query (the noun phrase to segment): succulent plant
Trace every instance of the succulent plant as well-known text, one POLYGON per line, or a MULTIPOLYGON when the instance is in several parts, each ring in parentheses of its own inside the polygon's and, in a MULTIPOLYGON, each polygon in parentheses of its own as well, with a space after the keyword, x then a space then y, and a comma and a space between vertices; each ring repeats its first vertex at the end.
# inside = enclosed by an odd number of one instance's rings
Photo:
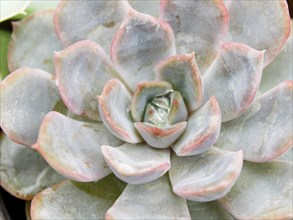
POLYGON ((8 55, 9 68, 12 73, 1 82, 1 127, 6 134, 1 140, 1 186, 15 196, 32 201, 30 211, 32 219, 232 219, 281 219, 292 218, 292 135, 292 44, 291 23, 286 1, 200 1, 194 0, 128 1, 74 1, 62 0, 55 10, 40 11, 14 24, 8 55))

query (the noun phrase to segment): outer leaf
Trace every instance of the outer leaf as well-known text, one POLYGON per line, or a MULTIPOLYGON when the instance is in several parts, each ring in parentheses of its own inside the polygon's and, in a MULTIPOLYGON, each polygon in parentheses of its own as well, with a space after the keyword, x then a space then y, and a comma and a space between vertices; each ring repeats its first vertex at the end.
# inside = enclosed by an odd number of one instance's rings
MULTIPOLYGON (((260 88, 259 88, 262 93, 263 93, 274 87, 278 84, 286 80, 293 80, 293 71, 292 62, 293 58, 292 31, 291 32, 291 34, 287 41, 285 45, 278 55, 264 70, 261 81, 260 88)), ((293 24, 292 19, 291 21, 291 30, 293 24)))
POLYGON ((37 144, 33 146, 56 171, 69 178, 81 182, 85 182, 96 181, 110 174, 111 172, 102 156, 101 149, 101 144, 110 144, 114 146, 118 146, 122 143, 107 131, 102 123, 90 123, 73 120, 56 112, 51 112, 46 115, 41 126, 37 144))
POLYGON ((15 143, 10 140, 7 136, 1 135, 0 152, 1 152, 0 165, 1 169, 0 172, 1 182, 1 186, 10 193, 18 198, 27 200, 31 200, 35 194, 48 187, 63 180, 64 178, 53 170, 44 160, 37 152, 30 148, 15 143))
POLYGON ((228 12, 222 0, 212 1, 204 1, 190 0, 186 1, 178 0, 162 0, 161 3, 160 16, 166 20, 173 28, 176 38, 176 46, 178 54, 186 54, 195 51, 196 60, 202 73, 204 73, 207 68, 215 57, 223 42, 224 37, 228 30, 228 12))
POLYGON ((119 76, 103 49, 96 43, 89 41, 79 41, 73 45, 55 54, 56 75, 58 83, 58 87, 63 100, 70 110, 76 114, 85 116, 95 120, 99 120, 98 107, 98 101, 96 97, 101 94, 104 86, 110 79, 115 78, 119 76))
POLYGON ((168 177, 166 175, 152 182, 144 184, 136 185, 128 185, 124 191, 114 204, 106 213, 106 219, 190 219, 190 215, 187 206, 186 201, 173 193, 169 181, 168 177))
POLYGON ((228 194, 224 198, 220 199, 220 202, 232 215, 238 219, 289 219, 293 217, 292 210, 292 203, 293 199, 292 190, 292 163, 274 161, 269 163, 257 164, 248 162, 244 163, 243 169, 238 181, 228 194))
POLYGON ((248 45, 258 50, 266 50, 264 61, 264 66, 267 66, 277 55, 284 45, 290 33, 290 17, 286 0, 271 1, 269 2, 265 1, 251 0, 249 1, 228 1, 228 9, 230 18, 229 21, 229 35, 228 40, 231 41, 240 42, 248 45))
POLYGON ((31 215, 32 219, 102 219, 106 211, 113 203, 121 193, 125 185, 119 181, 112 175, 111 175, 97 182, 87 183, 81 183, 70 181, 65 181, 49 188, 38 194, 33 200, 31 206, 31 215))
POLYGON ((147 122, 138 122, 134 123, 135 126, 137 130, 146 142, 151 146, 157 148, 166 148, 168 147, 175 142, 184 131, 186 127, 187 123, 185 120, 184 122, 180 122, 173 125, 168 125, 164 127, 160 127, 147 122))
POLYGON ((203 78, 203 82, 205 90, 205 98, 206 100, 213 95, 216 97, 220 105, 222 113, 222 121, 228 121, 237 117, 245 111, 251 103, 258 89, 260 82, 263 65, 263 59, 264 51, 260 52, 243 44, 229 42, 223 45, 221 51, 203 78))
POLYGON ((293 102, 292 91, 293 85, 293 81, 286 81, 256 99, 245 113, 238 118, 223 124, 219 140, 215 145, 228 150, 235 151, 242 149, 244 153, 244 158, 247 160, 257 162, 263 162, 272 160, 285 153, 288 149, 292 147, 292 137, 293 133, 292 129, 293 113, 292 115, 293 102))
POLYGON ((178 157, 173 155, 171 159, 172 166, 169 173, 174 192, 180 196, 189 200, 201 202, 205 202, 219 199, 227 193, 235 183, 242 169, 243 157, 242 151, 236 152, 230 152, 221 150, 213 147, 208 151, 197 156, 189 157, 178 157))
POLYGON ((107 163, 116 176, 120 179, 128 183, 133 184, 140 184, 152 181, 158 178, 168 171, 170 167, 170 150, 158 150, 150 148, 147 144, 134 145, 126 143, 120 147, 114 148, 110 146, 104 145, 102 147, 102 152, 104 156, 107 163))
POLYGON ((293 160, 293 148, 292 148, 287 152, 282 155, 282 156, 277 159, 278 160, 292 162, 293 160))
POLYGON ((127 1, 116 1, 112 0, 104 1, 71 1, 63 0, 57 7, 54 16, 54 23, 56 32, 60 40, 67 46, 68 46, 78 41, 88 39, 96 42, 104 47, 107 52, 108 52, 110 48, 111 40, 118 29, 121 22, 123 18, 127 12, 129 8, 127 1))
POLYGON ((52 76, 48 73, 38 69, 28 68, 21 68, 12 73, 4 79, 1 83, 1 127, 5 133, 9 136, 9 138, 18 143, 25 145, 31 145, 36 142, 41 122, 43 118, 54 106, 59 99, 57 88, 54 81, 52 80, 52 76))
POLYGON ((147 2, 144 0, 128 0, 129 4, 136 10, 142 13, 150 15, 157 17, 159 16, 159 12, 160 0, 155 0, 147 1, 147 2))
POLYGON ((114 39, 111 48, 111 56, 114 64, 118 66, 122 76, 133 92, 134 91, 138 83, 144 81, 151 81, 155 79, 155 75, 153 72, 154 67, 157 62, 170 56, 175 54, 174 36, 171 27, 163 21, 153 17, 145 15, 130 9, 114 39))
POLYGON ((216 143, 220 132, 221 124, 221 113, 219 105, 215 97, 212 97, 208 102, 197 111, 195 112, 189 117, 185 131, 178 141, 172 146, 172 148, 178 156, 185 156, 196 155, 201 153, 209 149, 212 145, 216 143))
POLYGON ((20 21, 13 24, 13 32, 9 46, 8 57, 8 63, 10 71, 13 71, 21 67, 30 67, 39 68, 53 74, 54 73, 53 52, 57 50, 57 51, 62 49, 62 46, 55 34, 52 21, 53 17, 53 10, 46 10, 37 12, 20 21))
POLYGON ((131 116, 129 110, 131 99, 131 95, 122 83, 118 79, 113 79, 106 84, 104 88, 103 93, 98 97, 99 103, 99 108, 102 119, 109 130, 117 137, 127 142, 132 143, 137 143, 141 142, 141 139, 134 127, 131 116))
POLYGON ((195 54, 193 53, 191 54, 183 55, 179 55, 171 57, 159 63, 156 68, 157 79, 165 81, 171 83, 174 89, 180 92, 188 108, 189 112, 193 112, 202 104, 203 98, 203 91, 201 79, 199 70, 195 61, 195 54))
POLYGON ((209 202, 201 202, 187 201, 188 206, 191 217, 194 220, 216 220, 214 219, 221 220, 234 220, 234 219, 225 209, 221 207, 217 201, 209 202))

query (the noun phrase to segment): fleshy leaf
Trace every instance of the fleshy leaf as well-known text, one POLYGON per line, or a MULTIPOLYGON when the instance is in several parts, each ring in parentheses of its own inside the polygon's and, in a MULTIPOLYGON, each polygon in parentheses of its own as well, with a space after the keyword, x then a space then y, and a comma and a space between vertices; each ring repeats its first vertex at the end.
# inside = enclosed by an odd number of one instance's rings
POLYGON ((29 4, 31 2, 27 0, 18 1, 12 0, 2 0, 0 4, 1 5, 0 22, 2 22, 10 18, 19 14, 25 14, 25 10, 29 4))
POLYGON ((38 69, 28 68, 21 68, 7 76, 1 83, 1 127, 6 134, 14 141, 21 144, 30 146, 36 142, 41 122, 43 118, 48 112, 52 110, 56 102, 60 99, 58 93, 57 87, 52 79, 52 76, 48 73, 38 69))
POLYGON ((145 82, 139 83, 136 89, 131 102, 131 114, 134 121, 139 122, 143 120, 144 113, 148 103, 158 95, 160 95, 172 90, 172 85, 167 82, 161 81, 152 81, 150 82, 145 82))
POLYGON ((129 108, 131 100, 131 95, 124 85, 117 79, 113 79, 106 84, 100 97, 98 97, 99 103, 99 109, 101 117, 108 129, 117 137, 127 142, 132 143, 138 143, 142 141, 140 137, 134 127, 130 113, 129 108))
POLYGON ((250 1, 228 1, 229 21, 229 34, 227 37, 229 41, 240 42, 249 45, 249 46, 258 50, 266 50, 264 58, 264 66, 267 66, 277 55, 282 48, 290 34, 290 17, 286 0, 270 1, 248 0, 250 1))
POLYGON ((222 128, 220 136, 216 146, 227 150, 234 151, 243 150, 244 154, 244 159, 256 162, 263 162, 275 159, 276 158, 286 152, 292 145, 292 137, 293 133, 292 128, 293 115, 292 117, 293 100, 292 95, 293 81, 285 81, 261 96, 256 98, 252 104, 245 113, 238 118, 226 123, 222 124, 222 128))
POLYGON ((249 162, 245 162, 240 176, 237 182, 228 194, 219 201, 232 215, 238 219, 289 219, 293 217, 292 210, 292 197, 293 199, 292 190, 292 163, 275 161, 259 164, 249 162))
POLYGON ((164 174, 169 170, 170 166, 170 152, 168 149, 164 150, 160 150, 154 149, 150 147, 146 144, 142 144, 136 145, 126 143, 120 147, 116 148, 110 147, 112 146, 103 145, 101 149, 107 163, 115 175, 120 179, 128 183, 133 184, 140 184, 149 182, 154 180, 158 178, 164 174))
POLYGON ((170 26, 160 19, 139 13, 132 9, 130 9, 121 26, 114 38, 111 48, 111 56, 114 63, 118 67, 123 79, 127 82, 127 83, 133 92, 136 88, 137 84, 144 81, 151 81, 155 79, 155 75, 153 69, 156 63, 176 53, 175 49, 173 32, 170 26))
POLYGON ((203 106, 199 110, 195 112, 189 117, 185 131, 176 143, 172 147, 172 148, 178 156, 187 156, 196 155, 201 153, 207 150, 214 144, 215 144, 217 140, 220 133, 221 123, 221 113, 219 105, 215 97, 211 97, 211 99, 203 106))
POLYGON ((148 144, 153 147, 158 148, 166 148, 168 147, 176 141, 184 131, 186 127, 187 123, 187 122, 183 121, 173 125, 167 125, 163 127, 157 126, 153 124, 146 122, 138 122, 134 123, 135 126, 137 130, 146 142, 148 144))
POLYGON ((189 210, 192 220, 216 220, 214 219, 221 220, 234 220, 234 218, 222 207, 221 207, 217 201, 207 202, 198 202, 190 201, 188 200, 187 202, 189 210))
POLYGON ((114 68, 110 60, 100 46, 94 42, 88 41, 79 41, 73 45, 55 54, 56 75, 58 83, 58 87, 62 98, 69 109, 76 114, 86 116, 94 120, 99 120, 97 95, 101 94, 104 86, 110 79, 118 77, 119 75, 114 68))
POLYGON ((56 10, 54 16, 54 20, 55 30, 60 40, 67 46, 81 40, 90 40, 94 41, 103 46, 107 53, 110 51, 111 40, 118 29, 121 23, 129 8, 127 1, 118 1, 109 0, 105 1, 61 1, 56 10))
POLYGON ((113 146, 119 146, 122 142, 115 138, 106 128, 102 123, 90 123, 79 121, 77 121, 62 115, 56 112, 49 112, 43 120, 40 130, 38 141, 33 147, 41 154, 50 165, 50 166, 63 175, 71 179, 81 182, 85 182, 96 181, 110 174, 111 172, 106 163, 101 152, 101 144, 110 144, 113 146))
POLYGON ((201 1, 191 0, 187 1, 179 0, 161 0, 160 16, 163 18, 171 25, 174 31, 176 39, 176 46, 178 54, 187 54, 195 51, 195 55, 198 66, 203 74, 207 68, 215 57, 223 42, 225 35, 228 30, 228 12, 222 0, 214 1, 201 1))
POLYGON ((156 68, 157 79, 165 81, 171 83, 174 89, 180 92, 188 108, 189 112, 195 111, 202 103, 203 95, 203 91, 201 79, 199 70, 195 61, 195 57, 194 53, 190 54, 184 55, 179 55, 171 57, 159 63, 156 68))
POLYGON ((8 53, 8 65, 11 72, 21 67, 28 67, 39 68, 44 70, 52 74, 54 73, 53 52, 57 50, 61 50, 63 47, 57 38, 54 31, 52 19, 53 19, 53 10, 47 10, 43 11, 40 11, 33 14, 18 22, 13 23, 13 33, 9 44, 8 53))
POLYGON ((64 178, 53 170, 45 161, 38 152, 30 148, 15 143, 10 140, 7 136, 1 135, 0 149, 1 155, 0 165, 1 169, 0 172, 1 186, 7 191, 13 195, 19 198, 27 200, 31 200, 35 194, 48 187, 63 180, 64 178))
POLYGON ((68 180, 53 186, 36 195, 31 204, 31 215, 32 219, 102 219, 104 216, 107 209, 111 206, 121 193, 125 186, 122 182, 118 180, 112 175, 111 175, 97 182, 87 183, 80 183, 68 180))
POLYGON ((171 125, 184 121, 186 121, 188 117, 188 112, 184 101, 179 91, 173 91, 171 96, 170 103, 171 101, 168 117, 168 123, 171 125))
POLYGON ((292 162, 293 160, 293 148, 291 148, 291 149, 282 155, 281 157, 277 158, 277 160, 292 162))
POLYGON ((229 42, 224 44, 219 54, 211 66, 207 71, 203 78, 203 82, 205 90, 205 100, 214 95, 217 99, 221 108, 223 122, 231 120, 237 117, 245 111, 251 103, 258 89, 260 83, 263 65, 263 61, 264 51, 258 51, 243 44, 229 42))
MULTIPOLYGON (((291 35, 288 39, 287 42, 276 58, 264 69, 259 90, 263 93, 274 87, 278 84, 286 80, 293 80, 293 74, 292 76, 293 70, 292 63, 293 57, 292 32, 291 30, 291 35)), ((291 22, 291 29, 293 25, 292 19, 291 22)))
POLYGON ((129 4, 136 10, 142 13, 157 17, 159 17, 160 0, 155 0, 147 1, 147 2, 144 0, 128 0, 129 4))
POLYGON ((149 183, 136 185, 128 185, 120 196, 113 205, 106 213, 105 219, 109 220, 112 219, 190 219, 190 216, 186 202, 184 199, 179 197, 173 193, 168 177, 165 175, 160 178, 156 180, 149 183))
POLYGON ((187 157, 178 157, 174 154, 171 158, 172 166, 169 173, 174 192, 180 196, 186 199, 199 202, 206 202, 218 199, 225 195, 235 183, 241 171, 243 162, 243 155, 242 151, 236 152, 232 152, 224 151, 214 147, 213 147, 208 151, 197 156, 187 157))

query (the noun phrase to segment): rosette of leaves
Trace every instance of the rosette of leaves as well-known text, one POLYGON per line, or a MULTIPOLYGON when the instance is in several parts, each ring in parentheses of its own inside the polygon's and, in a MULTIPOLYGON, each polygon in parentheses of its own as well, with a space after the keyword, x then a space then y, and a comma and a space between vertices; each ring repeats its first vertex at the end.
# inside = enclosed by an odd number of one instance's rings
POLYGON ((56 10, 40 11, 13 25, 14 29, 8 52, 9 67, 12 73, 1 82, 1 127, 6 134, 1 143, 1 155, 6 157, 1 162, 1 185, 13 194, 25 199, 33 198, 30 210, 32 219, 94 219, 98 218, 115 219, 279 219, 292 217, 292 162, 287 153, 292 147, 292 103, 292 51, 291 24, 286 1, 182 1, 172 0, 152 1, 64 1, 60 2, 56 10))

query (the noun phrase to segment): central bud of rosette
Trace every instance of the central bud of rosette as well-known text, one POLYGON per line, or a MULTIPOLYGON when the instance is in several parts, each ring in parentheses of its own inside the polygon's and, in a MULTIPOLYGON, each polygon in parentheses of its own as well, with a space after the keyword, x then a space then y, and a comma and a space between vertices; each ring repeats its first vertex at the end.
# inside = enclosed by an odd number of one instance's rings
POLYGON ((152 101, 148 103, 146 108, 143 121, 147 122, 163 127, 168 124, 168 117, 170 112, 171 106, 171 101, 173 94, 174 96, 173 91, 168 91, 167 93, 156 96, 152 101))
POLYGON ((185 103, 180 93, 172 88, 170 83, 163 81, 153 81, 147 82, 140 83, 134 93, 131 103, 131 114, 134 121, 135 121, 134 126, 142 138, 151 146, 157 148, 164 148, 168 147, 176 141, 186 128, 188 113, 185 103))

